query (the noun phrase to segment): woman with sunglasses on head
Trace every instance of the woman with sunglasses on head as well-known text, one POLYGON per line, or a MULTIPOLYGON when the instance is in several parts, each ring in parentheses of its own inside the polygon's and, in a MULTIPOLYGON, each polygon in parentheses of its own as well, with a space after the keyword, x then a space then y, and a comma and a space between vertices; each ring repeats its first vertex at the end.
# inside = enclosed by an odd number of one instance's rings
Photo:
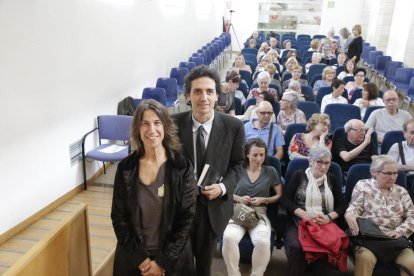
MULTIPOLYGON (((331 162, 331 153, 329 149, 324 146, 318 146, 311 149, 309 155, 309 167, 305 170, 297 170, 293 175, 285 187, 285 190, 280 201, 281 205, 286 209, 291 219, 287 224, 284 238, 285 252, 288 259, 288 271, 287 275, 291 276, 296 275, 304 275, 308 265, 312 266, 312 272, 316 275, 328 275, 334 268, 334 264, 330 263, 328 255, 333 253, 327 248, 321 246, 327 254, 321 254, 322 257, 313 262, 306 260, 303 248, 302 243, 299 239, 298 229, 303 222, 316 224, 322 227, 333 227, 338 234, 330 237, 325 237, 325 240, 336 239, 346 234, 335 225, 331 224, 345 213, 346 205, 341 188, 341 181, 328 173, 331 162)), ((342 254, 341 265, 346 267, 346 254, 342 254)))
MULTIPOLYGON (((383 155, 379 155, 372 163, 370 167, 372 178, 368 179, 360 180, 353 189, 351 201, 345 215, 346 221, 353 235, 357 235, 360 230, 357 222, 357 218, 368 218, 376 224, 384 235, 395 238, 402 237, 410 237, 414 232, 414 206, 409 194, 403 187, 395 184, 398 176, 398 168, 397 163, 391 156, 383 155)), ((370 250, 362 246, 356 246, 353 248, 355 257, 355 275, 372 275, 374 267, 377 261, 377 256, 370 250)), ((409 274, 401 270, 401 275, 410 275, 414 275, 414 253, 412 248, 405 248, 396 256, 395 263, 409 271, 412 274, 409 274)))

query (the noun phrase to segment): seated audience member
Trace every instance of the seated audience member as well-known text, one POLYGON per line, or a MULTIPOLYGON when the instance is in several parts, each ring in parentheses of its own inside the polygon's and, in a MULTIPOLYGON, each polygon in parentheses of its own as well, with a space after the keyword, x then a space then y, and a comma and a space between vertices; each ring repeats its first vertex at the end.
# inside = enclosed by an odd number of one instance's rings
MULTIPOLYGON (((347 60, 347 55, 344 53, 339 53, 337 57, 337 62, 336 66, 344 66, 345 64, 346 58, 347 60)), ((338 77, 339 79, 339 74, 338 77)))
POLYGON ((290 57, 294 57, 298 62, 300 61, 300 57, 297 54, 296 50, 292 49, 291 51, 290 49, 286 56, 285 60, 289 59, 290 57))
POLYGON ((345 77, 350 76, 354 76, 354 72, 353 72, 355 68, 355 64, 353 60, 347 60, 344 65, 344 71, 340 72, 338 76, 338 80, 339 79, 343 80, 345 77))
POLYGON ((267 54, 269 50, 269 44, 268 46, 267 42, 263 42, 260 47, 258 51, 257 58, 257 62, 259 63, 264 56, 267 55, 267 54))
POLYGON ((292 138, 290 142, 289 149, 289 158, 292 160, 296 158, 308 158, 310 149, 311 149, 319 145, 324 145, 330 150, 332 146, 331 134, 329 134, 330 124, 330 120, 329 115, 316 113, 317 114, 313 114, 306 124, 306 133, 296 133, 292 138))
POLYGON ((406 140, 401 142, 401 150, 399 144, 400 143, 395 143, 390 149, 387 154, 392 157, 398 162, 398 169, 406 172, 407 179, 408 189, 413 197, 414 193, 414 134, 414 119, 411 119, 405 122, 403 126, 404 136, 406 140))
POLYGON ((219 93, 217 102, 217 106, 221 112, 234 116, 235 114, 235 104, 234 100, 235 96, 235 92, 239 86, 239 84, 241 80, 241 78, 238 72, 234 70, 230 70, 226 75, 225 82, 221 84, 221 93, 219 93))
POLYGON ((349 31, 345 26, 344 28, 340 29, 339 32, 340 36, 339 43, 339 51, 341 54, 345 54, 347 53, 349 44, 352 42, 353 38, 353 37, 349 31))
POLYGON ((288 89, 284 92, 295 92, 298 94, 300 102, 301 101, 312 101, 314 100, 313 95, 306 95, 302 93, 302 89, 300 83, 296 81, 291 81, 289 84, 288 89))
POLYGON ((251 238, 254 248, 252 256, 252 275, 264 275, 270 259, 270 249, 271 243, 270 239, 271 235, 271 224, 266 212, 267 205, 278 202, 282 193, 282 187, 279 176, 274 168, 264 164, 266 158, 267 148, 265 143, 259 138, 252 138, 246 142, 245 149, 245 166, 241 173, 241 175, 234 192, 233 197, 234 202, 238 203, 242 203, 255 209, 260 218, 259 223, 253 228, 249 228, 237 224, 234 220, 230 219, 223 235, 223 246, 222 250, 223 256, 227 269, 227 275, 240 275, 239 264, 240 255, 239 252, 239 243, 247 231, 251 238), (270 196, 270 190, 274 191, 276 195, 270 196))
POLYGON ((275 37, 271 37, 269 41, 269 48, 275 50, 279 53, 278 42, 276 38, 275 37))
POLYGON ((288 39, 284 41, 283 44, 283 48, 280 53, 280 56, 283 56, 283 52, 292 50, 296 50, 292 48, 291 40, 288 39))
MULTIPOLYGON (((370 169, 372 177, 371 179, 360 180, 353 189, 351 202, 344 216, 353 236, 359 234, 359 227, 357 222, 357 218, 367 218, 374 222, 379 228, 384 235, 395 238, 404 236, 408 238, 414 231, 414 205, 407 191, 402 187, 395 184, 398 173, 397 163, 392 157, 384 155, 379 155, 372 163, 370 169)), ((353 248, 355 259, 355 264, 354 275, 372 275, 377 258, 373 252, 367 248, 362 246, 356 246, 353 248)), ((410 274, 414 276, 414 251, 410 248, 404 248, 397 256, 394 263, 407 269, 410 274)), ((401 270, 401 275, 407 275, 401 270)))
POLYGON ((317 52, 320 46, 320 40, 318 39, 312 39, 310 43, 310 49, 309 47, 308 51, 312 51, 317 52))
POLYGON ((270 121, 270 119, 274 113, 272 105, 268 101, 263 101, 259 103, 256 112, 259 120, 253 120, 248 122, 244 125, 245 131, 245 136, 246 140, 253 138, 261 138, 265 142, 268 147, 268 155, 273 156, 279 159, 283 158, 283 150, 284 140, 282 132, 280 128, 275 124, 270 121))
MULTIPOLYGON (((305 170, 297 170, 293 175, 287 184, 279 203, 286 209, 291 218, 287 224, 284 238, 285 252, 288 259, 288 271, 286 275, 306 275, 305 270, 310 262, 305 259, 305 255, 298 234, 298 226, 307 221, 319 224, 322 231, 327 227, 334 227, 336 234, 325 236, 323 232, 315 231, 314 239, 321 238, 325 241, 320 243, 321 248, 329 240, 329 244, 341 244, 341 236, 344 237, 344 233, 333 222, 343 215, 346 209, 346 205, 341 188, 341 180, 336 178, 328 172, 331 162, 331 154, 328 148, 321 146, 310 149, 309 158, 309 167, 305 170)), ((324 249, 330 253, 321 254, 321 258, 312 263, 314 275, 331 275, 330 273, 334 268, 334 264, 328 262, 328 259, 332 260, 333 254, 329 247, 324 249)), ((346 254, 342 254, 342 258, 333 258, 336 261, 340 260, 341 267, 346 267, 346 254)))
POLYGON ((285 92, 282 96, 280 103, 280 111, 277 117, 277 122, 278 126, 282 129, 283 133, 286 129, 287 125, 294 123, 306 123, 306 119, 305 115, 301 110, 297 109, 297 105, 299 100, 299 95, 295 92, 285 92))
POLYGON ((311 62, 306 64, 305 67, 306 74, 308 73, 311 66, 315 64, 320 64, 321 60, 321 58, 320 53, 316 52, 315 51, 312 55, 311 60, 311 62))
POLYGON ((286 90, 288 87, 291 80, 299 81, 300 85, 308 85, 308 81, 304 79, 301 79, 301 75, 303 71, 302 66, 298 65, 296 65, 291 68, 292 73, 291 74, 292 77, 291 78, 284 81, 283 82, 283 90, 286 90))
POLYGON ((284 70, 282 74, 282 80, 284 76, 284 75, 288 73, 292 74, 293 70, 293 66, 299 65, 299 64, 296 58, 292 57, 288 58, 285 64, 284 70))
POLYGON ((367 163, 371 163, 373 158, 377 155, 377 146, 375 142, 371 138, 371 136, 374 131, 371 127, 366 133, 365 130, 365 125, 363 121, 356 119, 351 119, 344 125, 345 135, 333 141, 333 147, 332 152, 334 157, 334 161, 338 163, 341 167, 344 173, 348 172, 350 167, 355 164, 367 163))
POLYGON ((255 71, 252 76, 252 80, 255 81, 259 73, 265 71, 266 66, 272 63, 269 57, 268 56, 264 56, 258 64, 255 71))
POLYGON ((334 103, 348 104, 348 100, 341 95, 344 91, 345 84, 342 80, 336 79, 335 78, 332 82, 331 86, 333 90, 332 93, 324 96, 321 103, 321 113, 323 113, 327 105, 334 103))
POLYGON ((281 95, 283 91, 281 85, 280 80, 275 78, 275 74, 277 76, 279 76, 279 74, 276 74, 276 66, 273 64, 268 64, 265 68, 265 69, 269 74, 271 78, 270 84, 272 84, 276 86, 276 89, 278 93, 278 95, 281 95))
MULTIPOLYGON (((255 105, 250 105, 247 109, 243 115, 240 119, 243 120, 247 120, 251 121, 257 119, 257 113, 256 111, 257 107, 261 101, 267 101, 273 106, 274 101, 274 97, 269 92, 265 91, 264 91, 257 96, 255 105)), ((275 114, 272 114, 271 120, 274 124, 276 122, 276 118, 275 114)))
POLYGON ((276 50, 270 49, 268 52, 267 56, 275 67, 276 68, 275 72, 278 73, 274 76, 274 80, 275 79, 280 82, 280 78, 282 74, 281 72, 282 72, 283 67, 279 62, 279 56, 276 50))
POLYGON ((314 85, 313 89, 314 93, 314 95, 316 95, 319 88, 324 87, 331 87, 333 79, 335 79, 336 75, 336 71, 330 66, 328 66, 324 68, 322 72, 322 80, 317 80, 314 85))
POLYGON ((261 39, 259 35, 259 32, 258 31, 254 31, 252 34, 251 38, 255 39, 255 40, 257 44, 261 44, 261 39))
POLYGON ((361 119, 363 119, 365 115, 367 108, 371 106, 384 106, 383 98, 382 100, 378 95, 379 94, 378 89, 375 83, 367 83, 363 85, 362 98, 358 98, 353 104, 361 108, 361 119))
POLYGON ((263 71, 258 74, 257 81, 259 85, 259 87, 258 88, 254 88, 250 91, 248 96, 247 99, 254 98, 252 97, 257 98, 258 95, 263 92, 266 91, 273 95, 275 101, 278 101, 279 97, 279 95, 276 89, 272 88, 269 87, 269 86, 271 79, 270 75, 267 71, 263 71))
POLYGON ((258 49, 257 44, 257 43, 256 39, 252 38, 250 40, 249 38, 248 47, 249 48, 258 49))
POLYGON ((236 68, 240 70, 244 70, 249 72, 252 73, 252 70, 250 66, 245 63, 244 55, 240 54, 238 55, 237 55, 235 59, 234 66, 233 68, 236 68))
POLYGON ((366 72, 364 68, 356 68, 354 72, 354 81, 350 81, 347 83, 346 84, 345 88, 348 92, 348 99, 351 100, 353 94, 356 89, 363 89, 364 80, 366 75, 366 72))
POLYGON ((319 48, 318 51, 322 53, 322 63, 330 64, 330 60, 336 58, 336 53, 338 44, 336 39, 334 37, 334 30, 332 29, 328 31, 327 36, 321 40, 321 43, 319 48))
POLYGON ((384 136, 387 131, 398 130, 403 130, 403 124, 412 118, 411 114, 406 111, 398 109, 399 98, 397 93, 393 90, 389 90, 384 93, 383 99, 385 104, 385 107, 381 109, 375 110, 371 113, 366 123, 366 128, 374 128, 377 134, 378 139, 378 143, 382 143, 384 136))

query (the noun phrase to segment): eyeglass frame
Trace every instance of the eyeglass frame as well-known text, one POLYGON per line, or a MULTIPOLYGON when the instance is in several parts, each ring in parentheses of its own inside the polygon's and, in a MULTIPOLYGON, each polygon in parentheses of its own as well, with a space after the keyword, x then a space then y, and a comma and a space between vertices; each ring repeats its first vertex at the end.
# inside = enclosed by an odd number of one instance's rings
POLYGON ((324 162, 320 160, 317 160, 315 161, 317 166, 319 167, 323 167, 324 166, 328 168, 329 168, 332 163, 332 161, 326 162, 324 162))
POLYGON ((396 172, 389 172, 377 171, 377 172, 387 176, 389 177, 393 176, 398 177, 398 171, 396 172))

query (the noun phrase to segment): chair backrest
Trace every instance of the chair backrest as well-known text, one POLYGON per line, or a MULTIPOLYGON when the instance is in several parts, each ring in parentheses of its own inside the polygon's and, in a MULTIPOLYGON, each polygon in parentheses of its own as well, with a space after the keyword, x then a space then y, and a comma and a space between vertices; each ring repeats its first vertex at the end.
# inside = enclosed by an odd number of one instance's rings
POLYGON ((101 115, 97 117, 99 137, 100 140, 104 139, 109 140, 118 141, 116 140, 123 141, 129 141, 131 138, 130 132, 132 124, 132 116, 120 115, 101 115))
POLYGON ((236 97, 234 98, 235 108, 235 115, 243 115, 243 109, 241 101, 241 99, 236 97))
POLYGON ((173 67, 175 68, 171 68, 170 74, 170 78, 175 78, 177 81, 177 85, 182 86, 184 85, 184 80, 185 76, 189 73, 189 69, 187 68, 179 68, 173 67))
POLYGON ((297 108, 304 112, 307 121, 314 113, 320 113, 320 108, 317 103, 306 101, 299 101, 298 104, 297 108))
POLYGON ((413 76, 410 80, 407 92, 408 95, 411 96, 412 100, 414 96, 414 78, 413 76))
POLYGON ((331 93, 332 93, 333 89, 330 87, 320 87, 317 92, 316 98, 315 99, 315 103, 317 103, 320 107, 323 97, 331 93))
POLYGON ((384 73, 384 75, 387 81, 394 81, 395 74, 397 69, 401 67, 403 67, 403 63, 398 61, 391 61, 387 62, 384 73))
POLYGON ((249 106, 257 104, 256 103, 256 98, 249 98, 251 99, 247 99, 245 103, 245 110, 247 110, 249 106))
POLYGON ((249 93, 249 89, 246 82, 241 81, 239 84, 239 86, 238 90, 242 91, 243 95, 247 98, 247 97, 249 93))
POLYGON ((153 99, 159 102, 164 105, 166 105, 166 92, 164 88, 157 88, 147 87, 143 89, 142 98, 143 99, 153 99))
POLYGON ((322 40, 320 39, 326 38, 326 35, 315 35, 314 34, 313 39, 317 39, 322 40))
MULTIPOLYGON (((288 165, 286 170, 285 179, 286 185, 289 185, 289 182, 291 178, 295 171, 300 170, 304 170, 309 167, 309 160, 306 158, 296 158, 298 159, 291 160, 288 165)), ((342 187, 342 170, 338 164, 334 162, 331 162, 331 164, 328 170, 328 173, 331 173, 337 180, 338 178, 342 187)))
POLYGON ((368 64, 370 67, 374 67, 376 63, 376 59, 378 56, 382 56, 383 54, 383 52, 381 51, 371 51, 368 56, 368 64))
POLYGON ((393 144, 402 141, 406 140, 405 139, 403 131, 396 130, 398 131, 390 131, 386 132, 383 139, 383 143, 381 145, 381 154, 387 154, 389 150, 393 144))
MULTIPOLYGON (((347 202, 350 202, 352 197, 352 193, 355 186, 359 180, 372 178, 370 170, 370 164, 355 164, 350 167, 350 168, 348 172, 347 179, 345 185, 345 198, 347 202)), ((397 184, 405 188, 407 187, 406 178, 405 174, 403 171, 399 171, 396 183, 397 184)))
POLYGON ((366 123, 370 115, 374 110, 384 108, 384 106, 371 106, 369 107, 368 107, 364 115, 363 122, 366 123))
POLYGON ((307 85, 301 85, 301 90, 303 95, 304 94, 308 100, 309 98, 312 102, 314 100, 313 91, 312 87, 307 85))
POLYGON ((352 97, 350 103, 352 104, 358 99, 362 97, 362 89, 355 89, 352 95, 352 97))
POLYGON ((316 74, 314 75, 313 75, 311 80, 310 81, 310 86, 313 87, 314 87, 316 81, 321 80, 322 80, 322 74, 316 74))
POLYGON ((169 106, 175 101, 176 101, 178 96, 177 87, 177 80, 174 78, 158 78, 156 83, 156 87, 159 88, 164 88, 166 92, 166 105, 169 106))
POLYGON ((203 65, 205 64, 203 57, 197 56, 193 56, 189 58, 189 62, 192 62, 196 64, 196 66, 203 65))
POLYGON ((245 80, 245 81, 249 88, 250 86, 251 88, 252 82, 252 77, 250 72, 245 70, 239 70, 239 73, 242 79, 245 80))
POLYGON ((266 156, 268 165, 274 167, 278 174, 281 180, 282 175, 281 174, 281 164, 279 159, 273 156, 266 156))
POLYGON ((347 83, 351 81, 354 81, 354 76, 347 76, 343 78, 343 80, 346 84, 347 83))
POLYGON ((336 76, 338 76, 343 70, 344 72, 344 66, 342 65, 338 66, 337 65, 336 72, 336 76))
POLYGON ((306 130, 306 124, 299 124, 293 123, 295 124, 291 124, 287 125, 284 136, 285 145, 283 147, 284 152, 283 159, 286 165, 289 163, 288 149, 289 149, 290 142, 295 133, 304 133, 306 130))
POLYGON ((399 67, 401 68, 397 68, 394 78, 394 83, 399 90, 406 91, 407 93, 409 83, 411 78, 413 75, 414 69, 412 68, 403 68, 399 67))
POLYGON ((241 50, 241 54, 248 54, 257 55, 258 53, 258 49, 254 48, 244 48, 241 50))
POLYGON ((137 108, 139 104, 140 104, 143 99, 135 98, 133 100, 133 104, 135 108, 137 108))
POLYGON ((387 63, 388 62, 392 60, 391 56, 382 56, 380 55, 376 57, 376 62, 374 68, 375 70, 381 74, 383 74, 387 63))
POLYGON ((187 68, 190 72, 195 66, 196 68, 196 63, 192 62, 180 62, 179 64, 179 68, 187 68))
POLYGON ((331 126, 331 132, 335 131, 338 127, 343 127, 345 123, 351 119, 360 119, 361 117, 360 112, 360 108, 356 106, 349 104, 342 104, 335 103, 331 104, 328 104, 325 108, 324 113, 328 114, 330 116, 331 126))
POLYGON ((310 66, 309 69, 308 74, 307 72, 309 82, 311 81, 313 76, 318 74, 322 74, 323 69, 328 65, 325 64, 314 64, 310 66))

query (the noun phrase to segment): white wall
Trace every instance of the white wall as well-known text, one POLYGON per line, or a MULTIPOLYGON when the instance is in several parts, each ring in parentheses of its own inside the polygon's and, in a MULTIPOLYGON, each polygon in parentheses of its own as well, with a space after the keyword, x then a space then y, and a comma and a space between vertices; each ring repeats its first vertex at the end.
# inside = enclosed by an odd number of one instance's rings
MULTIPOLYGON (((68 0, 46 0, 40 1, 4 0, 0 3, 0 95, 2 100, 0 104, 0 153, 1 182, 0 203, 0 234, 47 205, 82 182, 81 164, 70 167, 69 144, 94 127, 96 116, 100 114, 116 114, 117 103, 127 95, 139 97, 143 87, 154 86, 157 77, 169 75, 170 68, 187 59, 193 52, 222 32, 223 1, 185 0, 98 0, 94 1, 68 0)), ((98 168, 89 165, 88 172, 89 177, 98 168)))

